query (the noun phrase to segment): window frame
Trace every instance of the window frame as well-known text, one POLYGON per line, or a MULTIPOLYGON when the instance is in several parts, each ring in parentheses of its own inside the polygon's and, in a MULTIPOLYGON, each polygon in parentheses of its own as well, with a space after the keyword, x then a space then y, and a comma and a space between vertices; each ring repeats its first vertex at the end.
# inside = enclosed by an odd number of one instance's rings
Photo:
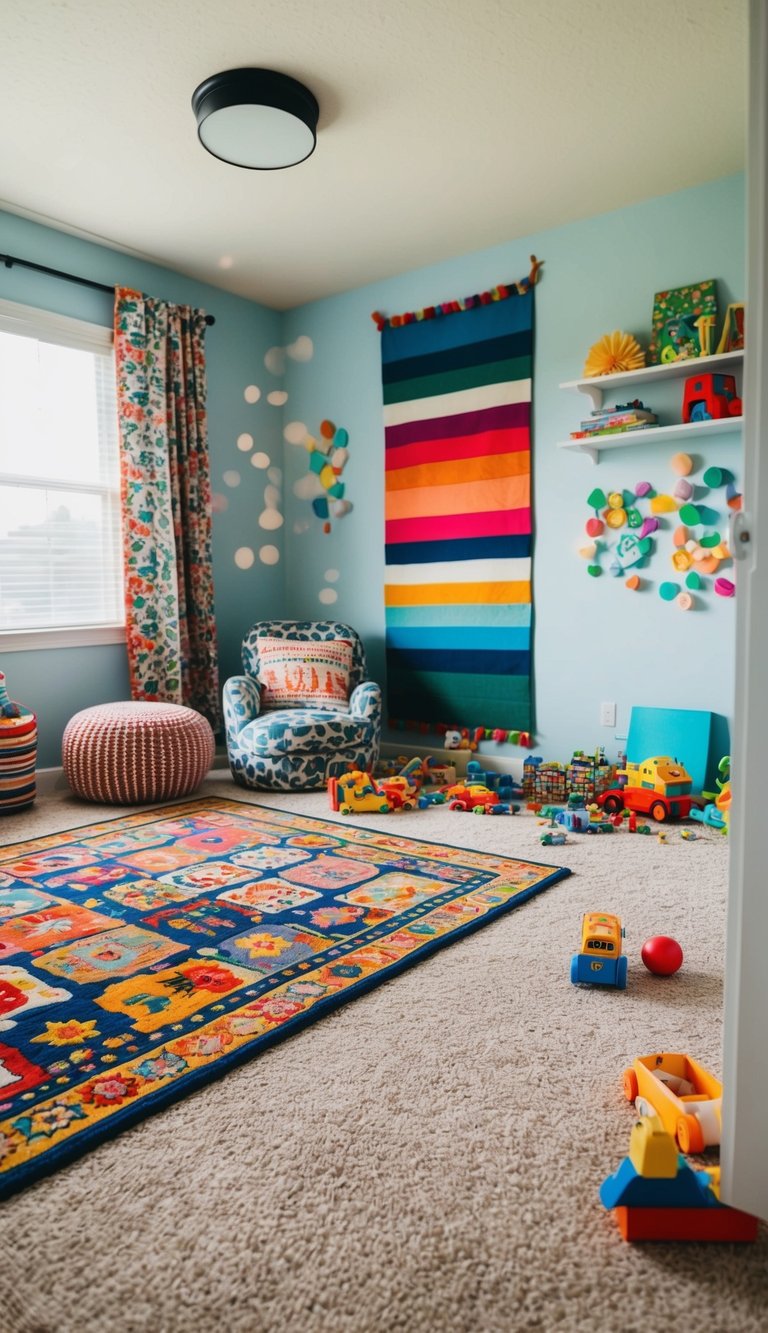
MULTIPOLYGON (((114 354, 113 328, 0 298, 0 331, 85 351, 114 354)), ((125 618, 119 621, 82 626, 76 625, 36 629, 0 630, 0 653, 36 650, 45 650, 126 643, 125 618)), ((115 494, 111 488, 100 484, 76 483, 54 480, 51 484, 63 491, 67 489, 103 495, 115 494)), ((0 483, 16 484, 20 481, 34 481, 39 485, 42 479, 0 472, 0 483)))

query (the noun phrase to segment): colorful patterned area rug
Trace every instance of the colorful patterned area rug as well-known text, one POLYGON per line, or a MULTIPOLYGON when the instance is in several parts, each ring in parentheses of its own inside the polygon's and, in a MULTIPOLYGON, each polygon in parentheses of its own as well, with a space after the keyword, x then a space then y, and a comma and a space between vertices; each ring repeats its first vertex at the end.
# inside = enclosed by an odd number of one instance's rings
POLYGON ((0 1195, 10 1194, 266 1047, 510 909, 571 872, 565 869, 450 847, 225 799, 206 799, 139 813, 4 848, 0 853, 0 1195))

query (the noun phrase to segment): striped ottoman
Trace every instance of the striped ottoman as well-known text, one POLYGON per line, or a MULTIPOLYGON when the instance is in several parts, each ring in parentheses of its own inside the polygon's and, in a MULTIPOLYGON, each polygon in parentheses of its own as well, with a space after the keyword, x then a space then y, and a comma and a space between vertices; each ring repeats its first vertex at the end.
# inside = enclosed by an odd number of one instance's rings
POLYGON ((74 792, 83 799, 112 804, 140 804, 188 795, 196 789, 210 768, 214 754, 214 737, 208 721, 196 711, 187 707, 163 702, 117 702, 91 707, 75 714, 64 729, 62 758, 65 775, 74 792))
POLYGON ((36 785, 37 723, 35 714, 21 705, 15 705, 20 713, 15 717, 0 716, 0 814, 11 813, 28 808, 35 801, 36 785))

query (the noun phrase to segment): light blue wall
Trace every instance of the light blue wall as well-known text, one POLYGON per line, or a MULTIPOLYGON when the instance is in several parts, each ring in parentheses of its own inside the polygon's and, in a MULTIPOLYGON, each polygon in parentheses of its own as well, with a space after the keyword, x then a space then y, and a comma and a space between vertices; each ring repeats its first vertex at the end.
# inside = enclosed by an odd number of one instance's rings
MULTIPOLYGON (((260 547, 267 543, 283 549, 283 530, 265 532, 258 524, 267 477, 237 446, 238 435, 248 432, 255 438, 254 451, 264 451, 278 467, 282 458, 282 409, 267 403, 267 392, 282 388, 282 381, 266 371, 264 357, 269 348, 280 343, 281 316, 276 312, 161 267, 5 213, 0 213, 0 251, 106 283, 130 285, 171 301, 204 307, 217 321, 207 332, 208 408, 213 492, 226 497, 227 509, 214 515, 213 542, 215 594, 222 679, 240 669, 239 649, 243 631, 253 619, 283 614, 284 562, 268 567, 257 557, 260 547), (234 552, 247 545, 257 554, 254 566, 244 571, 234 564, 234 552), (252 383, 262 390, 256 404, 245 402, 244 389, 252 383), (240 473, 240 484, 232 489, 223 482, 223 473, 230 470, 240 473)), ((9 653, 2 660, 11 693, 38 712, 41 766, 59 764, 62 729, 73 712, 94 703, 129 697, 124 647, 102 646, 91 648, 9 653)), ((112 297, 17 267, 8 269, 0 264, 0 297, 111 326, 112 297)))
MULTIPOLYGON (((682 446, 626 448, 594 468, 584 456, 565 454, 555 447, 591 408, 588 398, 559 390, 560 382, 580 377, 589 345, 616 327, 633 333, 647 346, 654 292, 711 277, 718 278, 720 303, 744 299, 744 178, 735 176, 425 268, 292 311, 285 318, 285 340, 307 334, 315 343, 310 362, 289 365, 287 420, 299 420, 315 431, 324 416, 348 428, 351 454, 344 476, 355 509, 325 536, 314 519, 307 531, 293 531, 311 517, 308 503, 293 496, 291 487, 306 469, 304 450, 286 443, 286 564, 290 605, 294 614, 313 618, 325 611, 318 599, 326 568, 340 570, 334 614, 358 627, 368 644, 372 674, 384 680, 384 564, 383 437, 378 333, 369 315, 376 308, 389 315, 473 293, 526 275, 531 252, 546 262, 537 291, 533 455, 536 537, 534 550, 536 745, 551 758, 565 758, 573 748, 604 744, 611 754, 618 749, 614 734, 626 734, 631 705, 702 708, 731 715, 733 688, 733 604, 709 594, 692 613, 662 602, 655 589, 661 578, 672 577, 657 556, 648 572, 655 590, 630 594, 622 579, 590 579, 576 549, 585 542, 586 497, 594 486, 619 490, 647 478, 660 490, 675 483, 668 460, 682 446), (618 703, 617 728, 599 726, 600 701, 618 703)), ((702 460, 740 472, 740 440, 729 433, 699 452, 702 460)), ((679 380, 673 390, 644 395, 650 406, 678 409, 682 390, 679 380)), ((399 732, 395 738, 415 744, 417 737, 399 732)))
MULTIPOLYGON (((599 726, 599 702, 617 701, 619 734, 625 734, 631 704, 704 708, 731 714, 733 686, 733 605, 709 596, 688 615, 660 601, 655 591, 631 595, 621 579, 589 580, 579 556, 589 490, 628 487, 647 477, 658 487, 673 481, 667 462, 674 449, 638 445, 593 468, 587 460, 555 449, 589 407, 588 399, 559 390, 559 382, 579 377, 587 349, 604 332, 621 327, 647 342, 654 291, 711 276, 718 278, 720 302, 744 299, 744 181, 740 175, 435 265, 280 315, 174 272, 0 212, 0 250, 108 283, 123 282, 171 300, 205 306, 217 319, 207 336, 212 489, 227 499, 228 509, 214 517, 214 569, 222 680, 239 668, 239 645, 244 627, 256 618, 283 615, 344 618, 361 630, 368 646, 372 676, 384 681, 383 447, 379 337, 369 313, 377 308, 389 315, 471 293, 527 274, 531 252, 546 262, 536 297, 534 476, 536 538, 534 555, 536 732, 538 748, 555 758, 600 743, 615 753, 614 730, 599 726), (300 420, 315 434, 323 417, 350 431, 350 459, 343 477, 355 509, 324 535, 307 502, 294 497, 291 486, 307 471, 304 448, 280 441, 283 424, 300 420), (249 432, 275 465, 285 464, 285 528, 275 531, 259 528, 267 476, 236 448, 240 432, 249 432), (300 334, 311 337, 315 349, 309 361, 288 360, 284 381, 265 369, 268 348, 293 342, 300 334), (233 564, 239 546, 251 546, 257 559, 247 572, 233 564), (282 559, 270 567, 257 558, 263 544, 277 545, 282 559), (267 403, 267 392, 285 387, 289 395, 284 411, 267 403), (262 398, 252 406, 242 396, 248 383, 259 386, 262 398), (233 490, 222 482, 225 470, 237 470, 242 482, 233 490), (319 602, 323 587, 338 592, 336 604, 319 602), (325 570, 339 570, 338 581, 325 580, 325 570)), ((122 647, 7 654, 2 663, 12 691, 40 714, 42 764, 58 763, 62 729, 73 712, 94 702, 127 696, 127 677, 122 647)), ((110 297, 17 268, 0 268, 0 297, 110 325, 110 297)), ((701 452, 705 461, 740 470, 740 445, 736 436, 722 436, 701 452)), ((679 389, 654 393, 652 406, 674 406, 679 389)), ((649 575, 658 583, 658 557, 649 575)))

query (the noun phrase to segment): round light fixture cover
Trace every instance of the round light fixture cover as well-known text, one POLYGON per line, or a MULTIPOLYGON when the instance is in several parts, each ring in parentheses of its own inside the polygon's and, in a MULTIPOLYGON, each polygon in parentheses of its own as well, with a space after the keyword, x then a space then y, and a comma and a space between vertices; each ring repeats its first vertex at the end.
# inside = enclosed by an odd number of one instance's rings
POLYGON ((319 108, 316 98, 303 84, 288 75, 262 68, 240 68, 219 73, 204 80, 192 94, 192 107, 196 117, 200 142, 214 156, 230 164, 253 170, 272 170, 285 168, 302 162, 314 152, 319 108))

